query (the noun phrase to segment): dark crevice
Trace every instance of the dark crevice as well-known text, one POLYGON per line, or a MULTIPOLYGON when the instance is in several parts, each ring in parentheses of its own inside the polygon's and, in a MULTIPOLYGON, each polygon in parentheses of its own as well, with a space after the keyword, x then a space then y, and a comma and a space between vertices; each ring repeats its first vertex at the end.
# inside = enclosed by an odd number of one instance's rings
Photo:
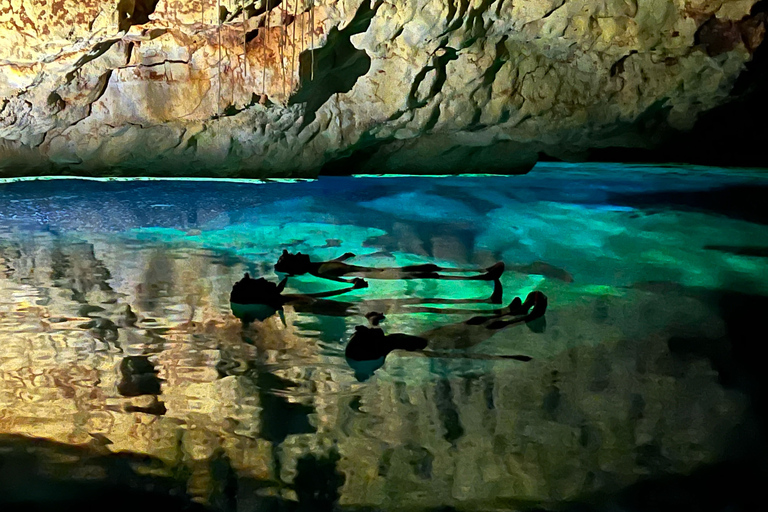
POLYGON ((99 77, 99 80, 95 95, 94 94, 93 99, 90 103, 92 104, 97 101, 103 96, 107 89, 113 70, 110 69, 104 73, 99 77))
POLYGON ((56 91, 50 93, 47 99, 46 103, 53 113, 57 113, 61 111, 66 107, 66 103, 63 99, 56 91))
POLYGON ((631 50, 628 54, 622 57, 613 64, 610 69, 610 76, 614 77, 623 73, 624 71, 624 66, 627 59, 631 56, 638 53, 637 50, 631 50))
MULTIPOLYGON (((768 153, 764 149, 768 131, 765 120, 768 116, 768 44, 763 42, 753 50, 752 57, 734 84, 727 103, 700 114, 692 129, 688 131, 678 131, 662 123, 656 123, 657 133, 645 148, 618 147, 592 148, 585 157, 594 161, 653 162, 681 162, 715 166, 736 167, 768 167, 768 153)), ((753 6, 751 13, 741 21, 749 19, 766 21, 768 17, 768 0, 762 0, 753 6)), ((701 48, 715 53, 726 43, 720 42, 720 46, 701 48)), ((707 40, 700 32, 697 36, 700 45, 707 40)), ((648 118, 642 120, 645 125, 648 118)))
POLYGON ((713 15, 699 27, 694 37, 695 44, 700 46, 711 56, 716 56, 734 49, 738 46, 743 44, 748 51, 753 52, 760 46, 764 37, 766 21, 765 7, 759 7, 759 2, 750 14, 739 20, 720 19, 713 15))
POLYGON ((503 6, 504 2, 504 0, 498 0, 497 6, 496 9, 496 17, 501 16, 501 10, 503 6))
POLYGON ((247 32, 245 37, 246 43, 249 43, 255 39, 260 35, 261 31, 265 24, 266 19, 262 19, 259 23, 257 27, 253 30, 247 32))
POLYGON ((96 44, 90 52, 80 58, 75 64, 73 70, 66 74, 66 79, 67 83, 71 82, 74 78, 77 72, 81 67, 105 54, 113 45, 122 39, 117 38, 104 41, 96 44))
MULTIPOLYGON (((445 31, 437 37, 442 37, 452 32, 461 28, 464 22, 464 16, 469 8, 469 0, 459 0, 459 6, 460 4, 458 15, 453 22, 449 24, 445 31)), ((453 8, 455 14, 456 6, 455 8, 454 2, 451 2, 449 8, 453 8)))
POLYGON ((431 131, 436 125, 440 117, 441 111, 440 106, 438 103, 433 109, 431 114, 424 126, 424 132, 427 133, 431 131))
MULTIPOLYGON (((494 62, 489 67, 483 74, 483 78, 481 83, 473 92, 473 96, 484 87, 485 91, 485 103, 491 100, 492 94, 492 85, 496 79, 496 77, 503 66, 508 62, 510 55, 506 45, 507 36, 505 34, 496 45, 494 62)), ((487 127, 483 124, 479 124, 482 113, 482 108, 477 107, 474 115, 469 127, 469 131, 476 131, 487 127)))
POLYGON ((487 30, 484 24, 483 16, 489 9, 491 5, 495 0, 485 0, 476 8, 470 9, 467 15, 467 32, 472 36, 461 45, 462 49, 470 47, 479 39, 487 37, 487 30))
POLYGON ((650 209, 657 209, 673 207, 678 210, 701 212, 717 215, 763 225, 768 225, 768 205, 764 199, 768 194, 768 186, 750 185, 740 185, 710 189, 686 191, 631 193, 614 193, 609 195, 610 204, 623 205, 639 208, 650 209))
POLYGON ((492 85, 495 80, 496 76, 503 66, 509 60, 510 56, 509 52, 506 46, 506 41, 508 36, 504 35, 495 46, 495 58, 493 64, 484 72, 482 85, 485 87, 492 85))
POLYGON ((323 165, 319 174, 325 176, 347 176, 359 173, 374 159, 380 149, 394 139, 389 138, 385 139, 378 139, 366 131, 361 137, 358 142, 348 149, 323 165))
POLYGON ((299 89, 290 100, 288 104, 306 103, 302 128, 313 122, 318 109, 330 99, 333 95, 350 91, 360 77, 365 75, 370 69, 371 59, 364 50, 358 50, 350 41, 351 36, 361 33, 368 29, 372 19, 384 0, 379 0, 372 6, 367 2, 363 2, 348 25, 341 30, 332 28, 323 47, 302 52, 299 57, 299 67, 300 85, 299 89))
POLYGON ((453 20, 455 15, 456 15, 457 10, 456 3, 452 0, 448 0, 448 11, 446 19, 447 23, 449 23, 453 20))
POLYGON ((552 6, 550 10, 545 13, 540 19, 543 20, 547 18, 553 14, 556 11, 562 7, 565 2, 565 0, 560 0, 557 4, 552 6))
POLYGON ((160 0, 120 0, 117 7, 118 17, 118 27, 120 31, 127 31, 131 26, 143 24, 149 22, 149 15, 153 13, 159 1, 160 0))
POLYGON ((447 66, 449 62, 458 58, 457 50, 449 47, 442 47, 437 50, 433 65, 425 67, 416 75, 407 99, 407 105, 408 111, 426 106, 430 99, 434 98, 441 90, 447 79, 447 66), (418 99, 418 91, 421 84, 429 72, 436 71, 435 79, 426 97, 422 99, 418 99))
POLYGON ((170 60, 165 60, 149 64, 139 64, 127 66, 121 69, 142 68, 151 68, 159 66, 163 66, 166 64, 189 64, 188 61, 181 60, 177 60, 169 59, 170 60))
MULTIPOLYGON (((264 14, 267 10, 267 2, 261 2, 257 8, 256 6, 256 2, 253 2, 244 6, 236 6, 232 12, 227 11, 226 16, 221 20, 225 22, 237 21, 241 18, 243 10, 245 10, 245 14, 247 19, 264 14)), ((270 0, 268 4, 270 10, 272 10, 281 4, 283 0, 270 0)))
POLYGON ((252 93, 250 101, 241 107, 243 108, 238 108, 231 104, 226 106, 221 114, 212 116, 212 119, 215 119, 234 116, 254 106, 259 103, 259 97, 254 93, 252 93))

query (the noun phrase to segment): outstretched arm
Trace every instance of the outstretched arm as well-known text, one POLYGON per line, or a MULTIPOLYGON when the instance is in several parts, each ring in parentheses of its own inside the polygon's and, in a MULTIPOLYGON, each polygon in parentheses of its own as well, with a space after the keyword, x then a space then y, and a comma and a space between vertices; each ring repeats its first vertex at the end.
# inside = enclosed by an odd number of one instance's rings
POLYGON ((325 292, 312 293, 304 294, 305 297, 316 298, 323 298, 330 297, 343 294, 356 289, 367 288, 369 284, 364 280, 359 278, 355 278, 353 282, 353 286, 337 290, 325 292))
POLYGON ((309 273, 312 275, 319 278, 347 284, 352 284, 356 280, 361 278, 349 278, 349 279, 334 275, 328 275, 314 270, 309 273))
POLYGON ((354 258, 356 255, 354 253, 348 252, 330 261, 341 262, 346 261, 347 259, 354 258))

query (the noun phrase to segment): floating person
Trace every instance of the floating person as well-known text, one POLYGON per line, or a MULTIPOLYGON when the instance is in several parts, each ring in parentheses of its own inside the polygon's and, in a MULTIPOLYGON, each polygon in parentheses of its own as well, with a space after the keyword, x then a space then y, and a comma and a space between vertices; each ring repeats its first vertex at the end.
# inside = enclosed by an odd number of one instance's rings
POLYGON ((131 404, 125 406, 126 412, 139 412, 156 415, 163 415, 166 411, 165 404, 156 398, 161 392, 162 379, 158 377, 158 371, 147 356, 127 356, 122 359, 119 369, 121 374, 121 379, 117 386, 118 393, 125 397, 137 397, 147 395, 154 397, 152 401, 148 406, 138 406, 131 404))
POLYGON ((547 307, 547 298, 542 292, 536 291, 529 294, 524 302, 517 296, 505 310, 489 315, 479 315, 462 322, 432 329, 417 336, 399 333, 386 335, 379 324, 386 317, 377 311, 366 314, 370 326, 357 326, 345 349, 345 357, 349 366, 354 370, 356 378, 362 382, 371 377, 377 369, 383 366, 387 355, 394 350, 419 351, 430 357, 473 359, 512 359, 525 362, 532 359, 527 355, 505 355, 497 356, 478 354, 449 352, 458 349, 467 349, 484 341, 503 328, 518 324, 534 324, 543 318, 547 307))
POLYGON ((408 313, 475 314, 477 310, 424 307, 425 304, 451 306, 469 304, 500 304, 503 293, 503 289, 499 280, 495 280, 493 293, 489 298, 479 299, 445 299, 441 298, 429 299, 416 298, 367 300, 358 302, 344 302, 326 299, 330 297, 340 295, 354 290, 368 287, 367 282, 360 278, 355 278, 351 287, 325 292, 305 294, 283 294, 287 278, 276 284, 263 278, 254 279, 246 272, 244 277, 234 285, 230 295, 230 304, 233 315, 247 325, 255 321, 263 321, 277 313, 285 325, 283 306, 290 305, 297 312, 319 315, 348 317, 361 314, 361 308, 369 310, 379 309, 396 310, 401 309, 408 313))
POLYGON ((369 326, 359 325, 355 327, 355 332, 351 337, 345 349, 345 357, 349 365, 355 372, 356 378, 361 381, 367 380, 379 368, 384 364, 386 356, 393 350, 420 351, 426 348, 429 341, 422 337, 398 333, 386 336, 379 323, 386 318, 381 312, 371 312, 365 315, 369 322, 369 326))
POLYGON ((300 252, 293 254, 284 249, 275 266, 275 271, 288 274, 290 276, 309 274, 319 278, 327 279, 339 282, 353 282, 342 276, 352 276, 370 279, 385 279, 389 280, 412 279, 467 280, 498 281, 503 273, 505 267, 502 261, 484 269, 473 268, 469 269, 440 267, 434 264, 422 264, 399 267, 378 268, 361 266, 349 264, 344 261, 356 256, 352 253, 346 253, 339 257, 329 261, 313 262, 309 256, 300 252), (472 276, 448 275, 444 274, 459 274, 461 273, 477 273, 472 276))
POLYGON ((263 321, 278 312, 284 324, 283 305, 290 304, 297 306, 314 304, 325 298, 343 294, 358 289, 367 288, 368 284, 365 280, 357 278, 353 282, 353 286, 338 290, 306 294, 283 294, 287 281, 287 277, 277 284, 262 278, 254 279, 250 277, 249 273, 245 273, 243 278, 234 285, 230 295, 230 304, 233 314, 246 325, 256 320, 263 321))

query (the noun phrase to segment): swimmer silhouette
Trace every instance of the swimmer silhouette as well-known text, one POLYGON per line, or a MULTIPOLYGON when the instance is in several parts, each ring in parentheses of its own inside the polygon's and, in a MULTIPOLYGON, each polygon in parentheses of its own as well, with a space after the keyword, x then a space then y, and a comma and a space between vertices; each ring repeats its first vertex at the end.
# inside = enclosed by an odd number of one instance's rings
POLYGON ((417 351, 426 348, 428 342, 425 338, 403 334, 385 335, 379 323, 386 318, 382 313, 372 312, 365 315, 369 322, 369 326, 355 326, 355 332, 351 337, 345 349, 345 357, 349 366, 355 371, 355 377, 361 382, 370 378, 377 369, 384 365, 386 356, 393 350, 417 351))
POLYGON ((465 349, 476 345, 489 338, 499 330, 512 325, 534 323, 543 318, 547 307, 547 297, 541 292, 536 291, 529 293, 524 303, 517 296, 505 310, 489 315, 475 316, 463 322, 436 328, 416 336, 398 333, 385 335, 379 324, 386 317, 377 311, 366 314, 370 327, 357 326, 345 349, 345 355, 348 365, 354 370, 356 379, 362 382, 371 377, 377 369, 383 366, 387 355, 394 350, 419 351, 430 357, 473 359, 512 359, 525 362, 532 359, 527 355, 505 355, 497 356, 478 354, 449 352, 455 349, 465 349))
POLYGON ((234 285, 230 295, 230 304, 233 314, 246 325, 256 320, 262 321, 276 313, 279 313, 284 322, 282 307, 286 304, 311 306, 324 298, 342 294, 354 290, 368 287, 366 281, 358 278, 353 281, 353 286, 338 290, 307 294, 282 294, 287 282, 287 277, 277 285, 263 278, 254 279, 250 277, 249 273, 245 273, 243 278, 234 285))
POLYGON ((473 280, 496 281, 501 277, 505 267, 503 262, 499 262, 485 269, 464 269, 440 267, 433 264, 424 264, 401 267, 378 268, 353 265, 344 262, 356 256, 352 253, 347 253, 332 260, 320 262, 312 262, 309 256, 301 253, 293 254, 284 249, 282 253, 274 267, 276 271, 290 275, 302 275, 308 273, 316 277, 342 282, 352 282, 342 276, 350 275, 372 279, 429 279, 452 280, 473 280), (469 276, 442 275, 446 273, 469 273, 470 271, 479 275, 469 276))
POLYGON ((277 312, 285 324, 283 305, 291 305, 296 312, 330 316, 352 316, 360 314, 361 306, 368 310, 385 309, 390 311, 395 310, 412 313, 475 314, 477 310, 424 307, 423 304, 442 305, 487 304, 499 304, 504 290, 499 280, 495 280, 493 294, 487 299, 444 299, 440 298, 430 299, 416 298, 367 300, 354 303, 329 300, 325 298, 343 294, 356 289, 368 288, 367 282, 360 278, 355 278, 351 287, 325 292, 306 294, 282 294, 288 278, 283 279, 278 285, 263 278, 253 279, 247 272, 243 278, 234 285, 230 297, 230 304, 233 314, 246 325, 257 320, 263 321, 277 312))

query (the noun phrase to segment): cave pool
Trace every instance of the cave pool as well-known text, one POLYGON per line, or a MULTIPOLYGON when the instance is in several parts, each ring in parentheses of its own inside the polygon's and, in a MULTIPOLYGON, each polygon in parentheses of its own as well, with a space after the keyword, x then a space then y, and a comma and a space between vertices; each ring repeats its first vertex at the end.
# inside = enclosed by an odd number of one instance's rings
MULTIPOLYGON (((3 180, 0 193, 0 509, 97 504, 147 510, 693 510, 748 510, 756 502, 765 465, 767 382, 757 348, 765 342, 768 305, 768 174, 764 171, 682 166, 542 163, 523 176, 391 177, 324 177, 315 181, 95 180, 3 180), (350 316, 332 316, 292 309, 245 327, 230 313, 229 290, 245 272, 277 281, 273 266, 283 249, 326 260, 351 251, 359 265, 396 266, 429 263, 450 267, 485 267, 505 261, 503 303, 538 289, 550 298, 544 323, 505 327, 475 346, 430 353, 395 351, 364 378, 345 361, 344 348, 373 298, 386 315, 385 332, 415 334, 467 320, 472 312, 411 311, 397 299, 488 297, 492 285, 485 281, 369 281, 369 287, 333 298, 350 304, 350 316), (136 386, 161 384, 159 394, 132 393, 125 382, 127 361, 147 362, 155 370, 136 386), (501 357, 510 353, 531 356, 529 363, 501 357)), ((337 289, 340 284, 302 275, 289 278, 287 292, 303 293, 337 289)), ((487 312, 498 306, 470 303, 466 308, 487 312)))

